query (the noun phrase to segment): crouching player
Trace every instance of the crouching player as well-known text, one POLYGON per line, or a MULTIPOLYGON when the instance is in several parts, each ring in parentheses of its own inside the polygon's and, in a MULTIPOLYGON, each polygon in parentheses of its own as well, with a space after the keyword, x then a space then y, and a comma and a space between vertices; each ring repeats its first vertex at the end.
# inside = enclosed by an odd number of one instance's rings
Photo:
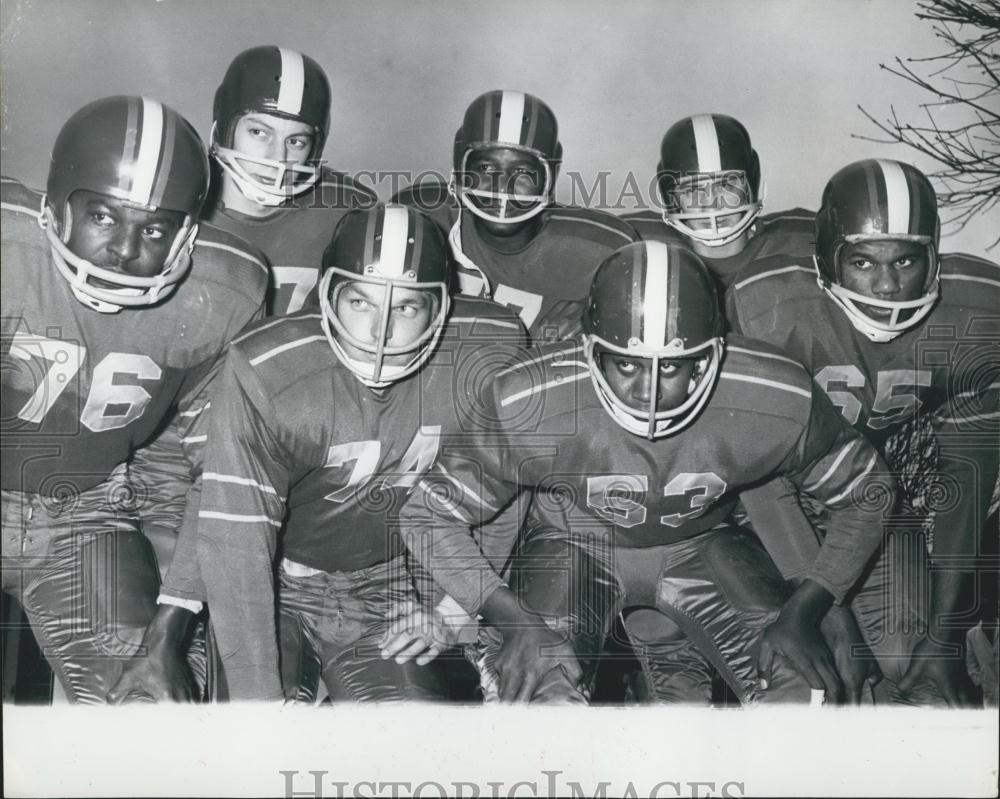
MULTIPOLYGON (((1000 335, 1000 271, 995 263, 967 256, 938 254, 939 222, 935 192, 926 177, 909 164, 884 159, 859 161, 843 167, 828 181, 817 216, 815 253, 761 257, 737 278, 726 300, 733 328, 781 347, 803 363, 850 423, 877 446, 898 476, 904 508, 893 519, 884 554, 852 604, 885 676, 876 699, 912 704, 969 705, 974 694, 964 655, 966 631, 976 622, 978 577, 996 581, 996 572, 980 570, 980 534, 997 477, 998 364, 995 352, 1000 335), (933 550, 928 573, 922 532, 933 528, 933 550)), ((792 572, 797 565, 784 554, 790 539, 767 544, 792 572)))
POLYGON ((159 579, 156 554, 139 519, 125 461, 174 413, 193 414, 202 406, 201 388, 228 342, 262 312, 267 277, 261 254, 236 236, 197 222, 209 181, 205 148, 191 125, 172 109, 148 97, 116 96, 91 102, 67 120, 54 143, 45 196, 12 181, 3 182, 3 484, 3 588, 21 601, 42 651, 70 702, 102 703, 153 614, 159 579))
POLYGON ((659 242, 641 242, 618 249, 597 269, 583 318, 584 344, 549 344, 528 351, 496 376, 484 413, 495 425, 471 450, 456 449, 442 458, 442 479, 424 481, 404 509, 404 536, 441 585, 470 613, 479 612, 503 637, 491 657, 502 700, 586 699, 601 643, 616 612, 626 611, 625 623, 656 699, 702 703, 711 700, 711 663, 743 703, 810 700, 810 686, 837 701, 844 691, 832 656, 818 629, 834 602, 841 603, 881 541, 881 514, 895 492, 877 452, 846 423, 800 365, 766 345, 736 336, 723 339, 723 321, 711 274, 693 252, 659 242), (829 510, 828 535, 806 578, 790 592, 753 536, 729 520, 740 491, 780 474, 829 510), (486 516, 507 502, 519 486, 535 494, 535 524, 519 551, 507 589, 484 577, 489 564, 502 565, 507 555, 486 539, 475 541, 454 511, 462 503, 486 505, 486 516), (577 658, 560 660, 494 610, 507 602, 545 621, 573 646, 577 658))
MULTIPOLYGON (((398 205, 347 213, 325 253, 320 308, 266 321, 235 341, 212 388, 200 505, 195 526, 186 524, 164 592, 180 599, 208 601, 230 699, 311 699, 318 670, 332 700, 448 699, 451 691, 438 670, 381 658, 378 645, 394 612, 419 604, 394 518, 406 495, 434 464, 443 445, 460 427, 460 414, 472 407, 470 395, 484 346, 505 339, 523 345, 524 331, 513 311, 481 299, 450 299, 447 247, 443 233, 427 216, 398 205), (198 560, 187 557, 193 540, 198 560)), ((162 696, 163 683, 176 679, 181 632, 192 614, 178 606, 163 606, 147 634, 151 658, 133 677, 146 691, 162 696)), ((442 648, 454 640, 439 618, 427 610, 442 648)))

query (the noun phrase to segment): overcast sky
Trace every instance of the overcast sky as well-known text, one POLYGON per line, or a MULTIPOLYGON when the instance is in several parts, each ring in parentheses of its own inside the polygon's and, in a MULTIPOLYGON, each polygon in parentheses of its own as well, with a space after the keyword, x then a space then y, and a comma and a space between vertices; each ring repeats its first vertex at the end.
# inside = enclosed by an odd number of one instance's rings
MULTIPOLYGON (((892 103, 908 120, 919 121, 916 104, 927 97, 877 66, 896 55, 919 58, 939 51, 929 24, 914 18, 915 3, 898 0, 834 2, 604 2, 509 0, 496 4, 449 0, 430 2, 273 2, 269 0, 4 0, 2 10, 3 171, 36 186, 44 182, 50 145, 66 116, 89 100, 114 93, 145 93, 176 107, 208 138, 213 92, 230 59, 244 48, 270 42, 312 54, 328 71, 334 90, 333 130, 325 152, 331 165, 347 171, 448 170, 452 139, 466 105, 480 92, 497 87, 530 91, 550 104, 559 118, 565 153, 560 200, 582 199, 568 172, 578 172, 577 185, 591 187, 601 171, 608 173, 606 201, 613 203, 632 176, 646 193, 663 131, 678 118, 700 112, 724 112, 744 121, 760 154, 768 187, 767 211, 796 206, 816 208, 825 180, 847 162, 870 155, 913 159, 908 148, 852 140, 851 135, 876 133, 856 105, 884 115, 892 103)), ((998 221, 982 218, 963 233, 945 238, 943 249, 984 254, 998 221)), ((392 181, 387 177, 375 187, 388 200, 392 181)))

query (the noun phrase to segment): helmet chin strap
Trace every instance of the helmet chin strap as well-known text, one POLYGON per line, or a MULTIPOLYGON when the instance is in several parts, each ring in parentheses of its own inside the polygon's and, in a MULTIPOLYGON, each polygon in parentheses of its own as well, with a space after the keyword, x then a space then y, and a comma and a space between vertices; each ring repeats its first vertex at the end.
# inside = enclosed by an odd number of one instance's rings
POLYGON ((449 187, 449 192, 460 201, 461 206, 485 221, 501 224, 518 224, 529 220, 541 213, 551 204, 554 180, 551 163, 542 154, 529 150, 540 162, 545 172, 544 183, 541 193, 532 195, 512 194, 508 192, 466 188, 460 184, 460 175, 468 174, 466 168, 472 149, 468 149, 463 156, 460 171, 453 170, 449 187), (473 201, 476 197, 486 200, 500 201, 499 215, 489 213, 473 201), (512 216, 507 216, 508 205, 517 203, 531 203, 532 207, 526 211, 519 212, 512 216))
POLYGON ((291 198, 308 190, 319 181, 321 170, 317 167, 303 164, 291 165, 269 159, 255 158, 225 147, 214 145, 212 151, 212 155, 246 198, 259 205, 267 207, 278 207, 291 198), (275 170, 276 174, 270 185, 255 178, 243 165, 243 161, 275 170), (285 178, 288 173, 305 176, 304 180, 285 185, 285 178))
POLYGON ((55 266, 68 283, 75 298, 83 304, 98 312, 107 314, 118 313, 125 307, 139 307, 153 305, 171 294, 190 268, 191 257, 199 227, 188 218, 176 235, 161 272, 153 277, 139 277, 123 274, 100 267, 72 252, 67 245, 73 222, 72 212, 68 202, 64 210, 65 230, 61 236, 58 231, 60 226, 44 196, 37 222, 45 232, 55 266), (91 283, 90 279, 97 279, 118 286, 112 289, 101 288, 91 283))
POLYGON ((662 211, 661 216, 665 223, 687 237, 706 247, 712 248, 725 246, 736 240, 753 226, 763 209, 767 192, 767 184, 763 181, 758 199, 733 209, 723 209, 699 212, 681 213, 670 213, 658 184, 656 190, 662 211), (735 213, 742 214, 741 219, 733 227, 719 228, 718 219, 735 213), (712 225, 711 230, 702 230, 691 227, 687 221, 689 219, 709 219, 712 225))
MULTIPOLYGON (((615 394, 600 368, 594 346, 597 342, 593 336, 585 337, 585 357, 596 394, 603 407, 618 424, 629 432, 653 440, 677 433, 692 423, 698 416, 713 392, 722 356, 723 343, 717 339, 710 342, 708 355, 699 358, 698 364, 688 384, 688 394, 683 403, 666 411, 657 410, 657 387, 659 362, 666 357, 677 357, 662 354, 635 356, 652 361, 649 408, 644 412, 630 407, 615 394)), ((610 353, 616 350, 602 339, 601 343, 610 353)))
MULTIPOLYGON (((332 280, 338 269, 332 268, 326 272, 319 286, 321 326, 328 343, 339 361, 365 385, 371 388, 385 388, 419 370, 435 351, 444 330, 444 323, 450 308, 447 287, 443 284, 437 284, 442 298, 440 307, 423 338, 405 352, 397 350, 388 354, 393 356, 414 352, 408 363, 399 365, 385 364, 386 350, 385 334, 388 324, 388 313, 381 314, 379 341, 372 352, 373 361, 357 359, 347 353, 338 337, 338 331, 350 340, 350 335, 341 327, 330 300, 332 280)), ((387 282, 384 305, 388 305, 388 299, 392 291, 392 285, 387 282)), ((367 349, 362 343, 354 341, 353 345, 363 350, 367 349)))
POLYGON ((876 343, 887 343, 922 322, 927 315, 931 312, 939 297, 939 283, 936 277, 930 288, 922 297, 908 301, 895 301, 879 300, 850 290, 838 284, 830 283, 824 279, 816 255, 813 259, 819 287, 845 314, 854 328, 876 343), (888 320, 883 322, 868 316, 860 306, 865 305, 872 307, 890 309, 891 313, 888 320), (900 320, 902 313, 913 311, 906 319, 900 320))
POLYGON ((346 364, 350 366, 355 373, 359 375, 367 371, 373 372, 370 379, 362 378, 367 384, 376 387, 385 387, 406 373, 407 365, 393 365, 383 364, 379 370, 379 379, 375 379, 374 370, 375 364, 353 358, 345 353, 344 358, 346 364))

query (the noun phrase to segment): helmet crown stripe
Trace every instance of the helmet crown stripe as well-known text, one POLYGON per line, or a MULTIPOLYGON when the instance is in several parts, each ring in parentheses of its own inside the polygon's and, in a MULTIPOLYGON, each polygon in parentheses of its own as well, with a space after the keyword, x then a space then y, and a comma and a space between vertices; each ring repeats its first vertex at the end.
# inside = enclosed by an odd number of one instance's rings
POLYGON ((646 270, 643 303, 644 329, 643 342, 644 346, 659 349, 666 345, 667 331, 669 272, 669 255, 667 245, 662 242, 647 242, 645 247, 646 255, 646 270))
POLYGON ((878 158, 878 163, 883 175, 886 187, 887 205, 887 234, 908 234, 910 230, 910 194, 905 174, 897 162, 878 158))
POLYGON ((510 142, 517 143, 521 142, 521 134, 525 105, 525 96, 523 92, 509 91, 504 91, 501 103, 501 110, 497 140, 503 142, 510 142))
POLYGON ((133 176, 131 170, 124 166, 133 164, 139 130, 139 113, 141 98, 135 97, 129 97, 127 104, 127 114, 122 155, 120 163, 124 167, 119 169, 118 178, 118 190, 126 194, 130 191, 133 176))
POLYGON ((485 101, 483 105, 483 117, 481 129, 487 139, 496 139, 494 132, 499 126, 498 120, 494 118, 494 102, 495 92, 490 92, 485 97, 485 101))
POLYGON ((667 266, 667 279, 668 289, 665 297, 667 312, 667 316, 664 331, 664 342, 665 346, 680 330, 678 319, 681 310, 680 295, 680 275, 677 268, 671 268, 668 249, 667 254, 668 259, 667 266))
MULTIPOLYGON (((132 183, 129 195, 129 201, 149 206, 160 159, 164 122, 163 107, 158 101, 142 97, 142 123, 138 153, 132 168, 132 183)), ((169 171, 169 163, 164 163, 165 171, 169 171)))
POLYGON ((165 123, 162 148, 162 156, 160 160, 160 166, 150 199, 149 204, 158 207, 162 204, 164 195, 168 186, 174 154, 176 139, 176 129, 177 117, 172 113, 167 113, 165 117, 165 123))
POLYGON ((362 267, 376 262, 380 257, 380 251, 381 239, 377 243, 375 237, 384 214, 384 208, 380 207, 373 213, 368 215, 366 222, 364 240, 364 250, 363 254, 362 267), (376 244, 380 245, 377 253, 376 251, 376 244))
POLYGON ((414 240, 412 250, 408 262, 417 265, 421 264, 422 252, 424 240, 424 228, 415 221, 415 223, 409 233, 414 240))
POLYGON ((721 156, 718 137, 714 120, 711 114, 703 114, 692 117, 692 125, 695 138, 699 171, 708 173, 722 171, 721 156))
POLYGON ((401 206, 388 206, 385 210, 382 226, 382 236, 381 249, 378 265, 378 272, 385 276, 401 277, 405 272, 409 227, 409 215, 407 209, 401 206))
POLYGON ((538 101, 535 97, 526 96, 526 112, 528 117, 527 126, 524 136, 519 140, 523 143, 533 148, 537 149, 535 139, 539 113, 538 101))
POLYGON ((297 115, 301 112, 305 86, 305 69, 302 55, 296 51, 285 48, 279 48, 281 63, 280 88, 277 100, 277 111, 288 114, 297 115))
POLYGON ((631 295, 628 307, 631 309, 630 339, 641 340, 644 321, 643 316, 643 300, 644 276, 646 269, 645 259, 644 255, 645 251, 643 247, 635 247, 632 252, 631 275, 631 295))

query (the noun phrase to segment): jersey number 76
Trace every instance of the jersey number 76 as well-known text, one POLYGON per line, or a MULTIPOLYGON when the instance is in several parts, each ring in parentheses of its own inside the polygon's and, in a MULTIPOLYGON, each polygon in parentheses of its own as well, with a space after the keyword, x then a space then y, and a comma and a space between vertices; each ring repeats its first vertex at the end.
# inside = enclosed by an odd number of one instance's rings
MULTIPOLYGON (((149 356, 130 353, 111 352, 93 367, 90 389, 79 420, 95 433, 124 427, 141 416, 152 397, 140 384, 119 382, 122 377, 130 377, 136 380, 153 381, 161 378, 161 368, 149 356)), ((39 424, 70 384, 83 365, 87 354, 86 348, 72 342, 19 332, 14 334, 10 349, 11 357, 25 361, 39 360, 48 365, 45 373, 41 375, 30 398, 18 412, 17 417, 29 423, 39 424)))

